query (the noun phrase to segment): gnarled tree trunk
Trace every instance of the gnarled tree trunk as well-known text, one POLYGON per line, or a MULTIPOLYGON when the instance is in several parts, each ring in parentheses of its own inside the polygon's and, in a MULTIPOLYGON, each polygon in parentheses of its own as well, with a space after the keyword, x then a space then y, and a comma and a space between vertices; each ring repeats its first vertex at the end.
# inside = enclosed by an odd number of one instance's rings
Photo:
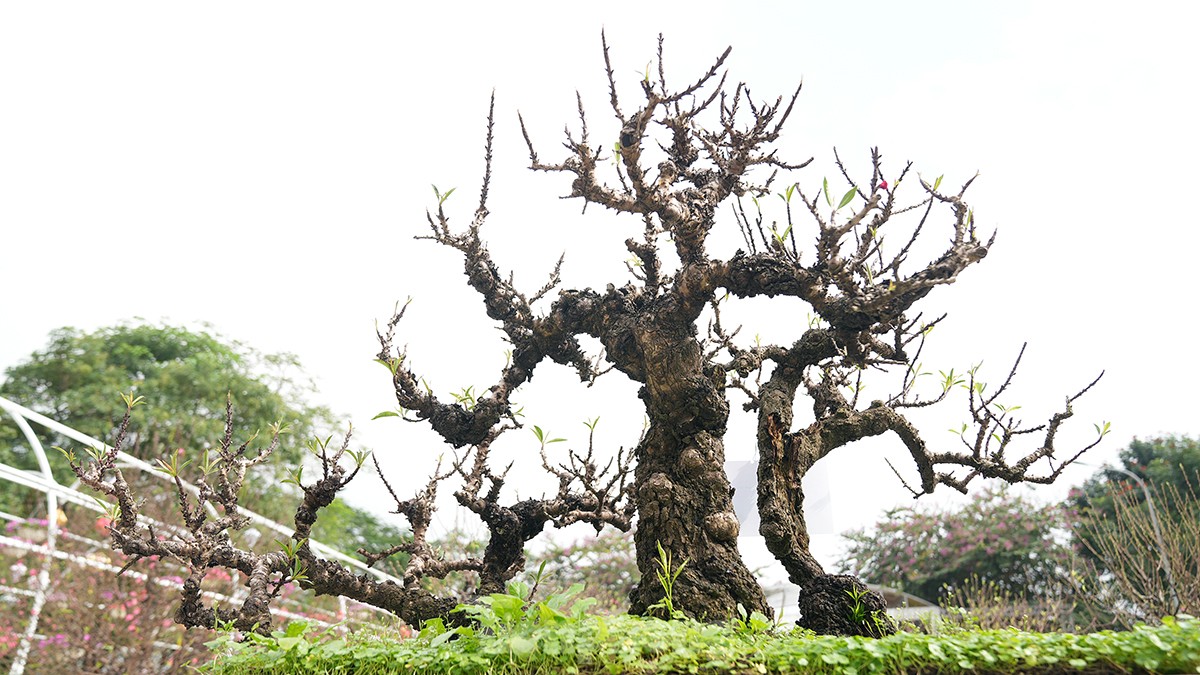
POLYGON ((674 586, 672 600, 675 607, 699 619, 720 619, 735 615, 737 605, 768 615, 772 614, 761 588, 743 562, 737 549, 739 523, 733 508, 730 485, 724 470, 724 436, 729 412, 722 373, 705 372, 701 348, 688 326, 635 329, 646 384, 641 391, 651 425, 637 449, 635 476, 639 517, 635 538, 638 566, 644 575, 632 594, 631 612, 661 614, 647 609, 664 598, 664 589, 655 575, 645 573, 659 568, 658 546, 671 553, 674 567, 686 562, 674 586))

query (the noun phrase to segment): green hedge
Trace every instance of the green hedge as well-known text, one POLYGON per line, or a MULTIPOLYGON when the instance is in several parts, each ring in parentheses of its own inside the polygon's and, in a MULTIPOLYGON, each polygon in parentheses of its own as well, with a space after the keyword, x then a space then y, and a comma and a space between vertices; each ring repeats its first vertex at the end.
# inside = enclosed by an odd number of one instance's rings
POLYGON ((395 636, 361 634, 343 638, 309 635, 304 624, 293 624, 269 638, 255 636, 239 644, 226 635, 212 645, 222 655, 205 667, 205 671, 222 675, 321 673, 325 674, 438 673, 465 675, 488 673, 740 673, 835 673, 844 675, 870 673, 1129 673, 1200 673, 1200 621, 1187 617, 1165 619, 1162 626, 1086 634, 1034 633, 1015 631, 958 631, 942 634, 903 633, 883 639, 827 637, 797 630, 780 634, 753 618, 724 625, 636 618, 580 616, 560 621, 502 627, 498 632, 447 631, 439 625, 428 626, 418 637, 398 641, 395 636))

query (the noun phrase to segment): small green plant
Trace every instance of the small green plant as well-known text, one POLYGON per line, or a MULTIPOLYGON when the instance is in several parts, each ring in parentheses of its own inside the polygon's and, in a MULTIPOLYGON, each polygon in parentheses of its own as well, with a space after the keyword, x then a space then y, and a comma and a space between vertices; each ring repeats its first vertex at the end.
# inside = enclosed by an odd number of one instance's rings
POLYGON ((885 611, 877 610, 870 614, 870 622, 871 634, 873 637, 882 638, 895 632, 897 623, 890 618, 885 611))
POLYGON ((469 411, 474 409, 477 401, 473 386, 468 386, 461 390, 460 392, 451 394, 455 401, 469 411))
POLYGON ((433 185, 432 187, 440 209, 455 190, 457 188, 451 188, 445 192, 440 192, 436 185, 433 185))
POLYGON ((673 598, 674 584, 689 561, 685 559, 678 567, 674 567, 671 553, 663 548, 660 541, 656 543, 659 557, 656 563, 660 569, 656 571, 657 578, 664 591, 663 599, 646 608, 649 613, 658 610, 664 610, 667 618, 675 620, 686 618, 683 611, 675 607, 673 598))
POLYGON ((865 605, 861 600, 868 594, 865 589, 853 588, 845 591, 852 601, 849 607, 849 619, 855 623, 864 624, 868 620, 869 613, 865 605))
POLYGON ((844 591, 850 597, 849 617, 852 622, 866 628, 869 635, 873 637, 882 637, 894 632, 894 627, 884 611, 879 610, 869 611, 863 600, 870 592, 864 588, 854 588, 844 591))
POLYGON ((751 637, 771 634, 781 625, 774 622, 761 612, 755 611, 748 614, 744 606, 738 602, 737 609, 738 615, 730 619, 729 626, 736 634, 751 637))
MULTIPOLYGON (((508 635, 519 629, 525 629, 537 626, 558 626, 582 620, 588 610, 595 602, 595 598, 584 598, 571 602, 585 587, 580 582, 563 591, 550 593, 544 600, 533 602, 546 565, 544 561, 533 578, 533 585, 520 581, 509 582, 504 593, 494 593, 479 599, 479 604, 459 604, 454 611, 464 613, 489 633, 495 635, 508 635), (570 603, 570 615, 565 611, 570 603)), ((421 631, 425 635, 439 636, 446 630, 444 624, 439 624, 434 620, 425 624, 431 631, 421 631)), ((459 634, 475 634, 470 628, 465 631, 457 630, 459 634)))

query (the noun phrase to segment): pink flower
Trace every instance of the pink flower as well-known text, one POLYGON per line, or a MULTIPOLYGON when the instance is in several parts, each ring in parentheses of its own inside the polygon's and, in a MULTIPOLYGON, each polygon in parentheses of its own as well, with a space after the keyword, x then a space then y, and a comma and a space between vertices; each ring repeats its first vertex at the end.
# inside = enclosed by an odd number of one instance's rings
POLYGON ((889 186, 888 187, 888 182, 885 180, 881 180, 880 185, 879 183, 879 188, 885 191, 887 191, 889 186))
POLYGON ((208 573, 208 577, 221 581, 227 581, 231 580, 230 574, 223 569, 219 568, 212 568, 208 573))

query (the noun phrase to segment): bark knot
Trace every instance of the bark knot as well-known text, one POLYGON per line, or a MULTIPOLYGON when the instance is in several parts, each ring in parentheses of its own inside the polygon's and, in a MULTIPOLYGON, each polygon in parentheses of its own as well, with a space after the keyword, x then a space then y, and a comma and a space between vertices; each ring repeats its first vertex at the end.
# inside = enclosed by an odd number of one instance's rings
POLYGON ((704 521, 704 527, 707 534, 715 541, 726 543, 736 540, 740 532, 740 524, 735 514, 730 512, 722 512, 708 515, 704 521))

